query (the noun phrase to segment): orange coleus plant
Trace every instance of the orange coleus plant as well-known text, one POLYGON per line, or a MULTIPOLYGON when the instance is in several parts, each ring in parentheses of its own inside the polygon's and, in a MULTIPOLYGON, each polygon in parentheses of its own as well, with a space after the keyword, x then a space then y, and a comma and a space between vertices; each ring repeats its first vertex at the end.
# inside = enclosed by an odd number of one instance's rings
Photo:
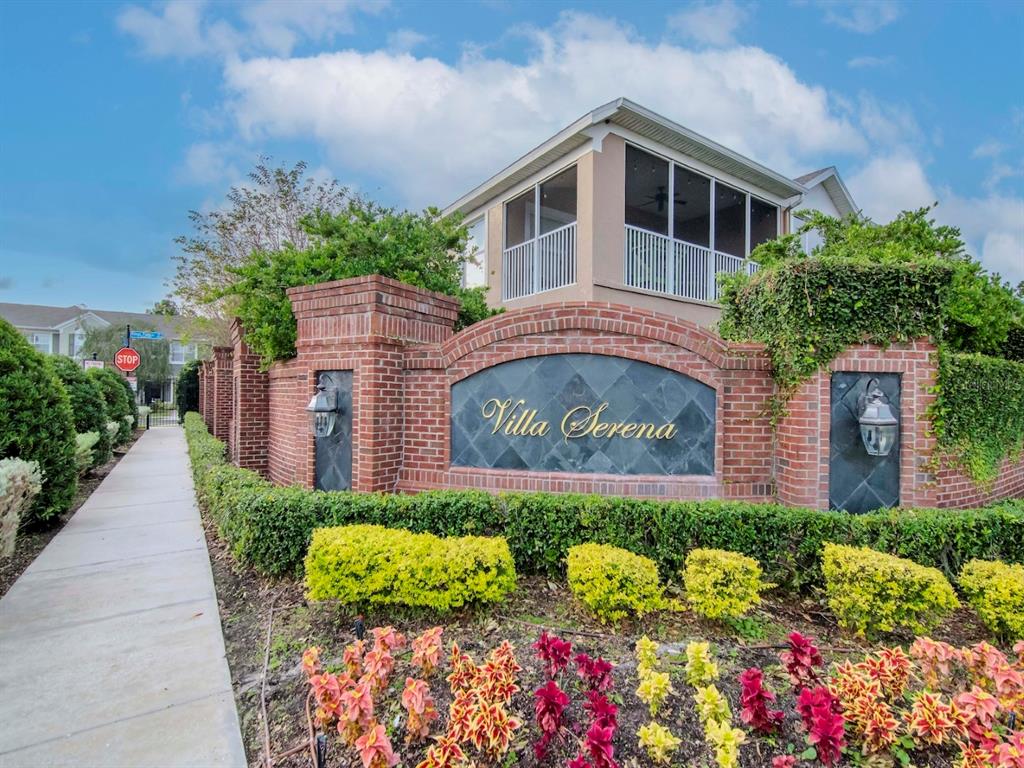
POLYGON ((916 696, 906 719, 911 734, 918 744, 938 746, 950 742, 954 737, 964 735, 962 725, 954 715, 951 705, 943 702, 941 695, 923 691, 916 696))
POLYGON ((363 768, 390 768, 398 764, 399 760, 394 752, 383 725, 373 722, 368 725, 366 732, 356 740, 355 746, 359 753, 363 768))
POLYGON ((401 703, 407 714, 407 742, 425 739, 429 734, 430 724, 439 717, 426 681, 407 677, 405 687, 401 696, 401 703))
POLYGON ((438 626, 425 631, 412 641, 412 649, 413 653, 411 663, 420 670, 424 677, 429 677, 437 667, 440 659, 442 627, 438 626))

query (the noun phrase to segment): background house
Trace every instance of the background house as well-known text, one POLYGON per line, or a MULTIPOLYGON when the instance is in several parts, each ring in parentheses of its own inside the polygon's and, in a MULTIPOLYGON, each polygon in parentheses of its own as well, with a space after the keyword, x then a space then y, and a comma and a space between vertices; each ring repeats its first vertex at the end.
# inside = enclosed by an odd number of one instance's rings
MULTIPOLYGON (((794 230, 793 211, 808 207, 839 217, 857 209, 833 166, 793 180, 624 98, 593 110, 448 206, 446 213, 461 212, 466 218, 478 264, 467 266, 464 278, 467 287, 487 286, 489 304, 515 308, 548 302, 590 300, 630 304, 710 325, 718 320, 716 274, 758 268, 747 257, 758 244, 794 230)), ((817 242, 808 234, 803 245, 809 251, 817 242)))
MULTIPOLYGON (((82 306, 59 307, 10 303, 0 303, 0 315, 21 332, 35 349, 45 354, 61 354, 80 360, 87 331, 100 328, 119 327, 123 331, 126 326, 157 330, 168 340, 170 374, 163 382, 152 382, 137 393, 139 401, 147 403, 155 399, 173 401, 176 377, 184 363, 197 358, 202 341, 194 339, 187 340, 186 320, 178 316, 161 315, 92 309, 82 306)), ((112 367, 112 360, 104 360, 106 365, 112 367)))

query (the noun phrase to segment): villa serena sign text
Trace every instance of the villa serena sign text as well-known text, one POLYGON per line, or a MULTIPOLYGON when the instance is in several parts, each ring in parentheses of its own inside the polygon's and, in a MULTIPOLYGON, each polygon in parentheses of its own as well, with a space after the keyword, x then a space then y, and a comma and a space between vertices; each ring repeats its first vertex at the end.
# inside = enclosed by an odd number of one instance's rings
POLYGON ((639 361, 594 354, 557 354, 512 361, 484 369, 452 386, 451 463, 456 466, 560 472, 661 475, 710 475, 714 473, 715 390, 681 373, 639 361))

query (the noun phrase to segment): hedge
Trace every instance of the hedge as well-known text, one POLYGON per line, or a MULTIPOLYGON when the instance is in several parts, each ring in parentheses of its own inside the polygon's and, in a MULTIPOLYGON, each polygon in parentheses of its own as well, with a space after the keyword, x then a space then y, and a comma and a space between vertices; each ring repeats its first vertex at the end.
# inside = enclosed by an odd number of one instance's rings
POLYGON ((12 457, 38 462, 43 476, 43 487, 30 508, 21 514, 21 526, 28 526, 57 517, 68 509, 77 488, 77 474, 75 464, 75 427, 68 394, 55 374, 49 360, 30 346, 26 340, 10 323, 0 317, 0 458, 12 457))
POLYGON ((135 411, 130 386, 126 389, 122 383, 124 377, 119 375, 109 368, 92 368, 86 374, 94 380, 104 396, 108 418, 118 423, 118 430, 114 441, 114 445, 121 445, 129 440, 135 425, 135 411))
POLYGON ((192 411, 196 411, 199 407, 199 368, 201 363, 198 359, 185 362, 178 374, 175 386, 175 398, 177 411, 179 415, 192 411))
POLYGON ((106 425, 109 420, 103 391, 93 378, 89 377, 79 363, 65 356, 57 355, 51 359, 55 371, 67 390, 70 399, 76 432, 80 433, 95 432, 99 433, 99 438, 93 448, 93 467, 101 466, 111 459, 111 440, 106 425))
POLYGON ((210 435, 198 414, 188 413, 184 422, 200 499, 239 560, 268 575, 299 574, 313 528, 364 523, 447 536, 478 535, 506 537, 519 574, 561 575, 569 547, 590 542, 617 546, 654 560, 663 578, 676 578, 689 551, 698 548, 723 549, 744 554, 760 562, 767 581, 791 588, 803 589, 822 584, 821 551, 826 541, 868 546, 942 570, 952 580, 971 558, 1024 563, 1024 500, 973 510, 893 510, 860 515, 735 501, 661 501, 567 494, 513 493, 496 496, 480 491, 428 491, 414 495, 311 491, 273 485, 252 472, 224 464, 224 445, 210 435))

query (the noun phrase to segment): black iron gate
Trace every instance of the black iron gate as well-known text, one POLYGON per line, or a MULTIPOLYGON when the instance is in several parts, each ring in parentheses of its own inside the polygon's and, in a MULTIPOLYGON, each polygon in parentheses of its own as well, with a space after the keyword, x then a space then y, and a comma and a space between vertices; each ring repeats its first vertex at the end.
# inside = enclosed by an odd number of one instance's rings
POLYGON ((149 406, 138 405, 139 413, 136 428, 145 429, 174 426, 179 426, 178 414, 173 404, 165 404, 155 401, 149 406))

